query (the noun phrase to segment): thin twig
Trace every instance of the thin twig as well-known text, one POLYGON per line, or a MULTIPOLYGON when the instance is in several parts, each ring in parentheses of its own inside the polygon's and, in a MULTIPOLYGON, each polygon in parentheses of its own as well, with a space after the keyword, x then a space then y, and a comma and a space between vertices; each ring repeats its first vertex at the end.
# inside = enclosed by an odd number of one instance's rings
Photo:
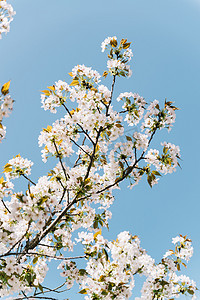
POLYGON ((35 183, 29 178, 24 174, 22 173, 21 175, 32 184, 35 186, 36 186, 36 183, 35 183))
POLYGON ((70 138, 71 141, 79 148, 87 155, 90 157, 92 156, 87 152, 79 145, 72 139, 70 138))
POLYGON ((113 80, 111 90, 111 95, 110 100, 106 108, 106 116, 110 115, 108 114, 109 108, 111 104, 114 90, 114 87, 116 79, 116 75, 113 75, 113 80))
MULTIPOLYGON (((79 154, 77 159, 76 160, 74 164, 74 167, 76 167, 79 160, 81 156, 81 154, 79 154)), ((84 136, 84 138, 82 142, 82 147, 84 145, 86 138, 86 136, 84 136)))
MULTIPOLYGON (((92 143, 93 145, 94 143, 94 142, 91 138, 87 132, 87 131, 84 130, 82 126, 82 124, 81 126, 78 122, 77 124, 81 129, 83 132, 92 143)), ((63 106, 70 116, 72 119, 72 115, 69 110, 65 105, 64 103, 62 104, 63 106)))
POLYGON ((58 150, 57 146, 55 142, 55 140, 53 140, 53 143, 55 147, 56 151, 58 157, 62 168, 65 176, 66 182, 69 178, 69 176, 70 175, 66 174, 66 170, 63 164, 61 157, 61 155, 58 150))
POLYGON ((30 227, 30 223, 29 221, 28 227, 26 231, 22 237, 8 250, 5 254, 0 255, 0 257, 8 256, 11 251, 15 248, 17 244, 21 242, 26 235, 30 227))
MULTIPOLYGON (((51 258, 57 260, 67 260, 65 261, 70 260, 77 259, 86 258, 86 255, 82 256, 69 257, 55 256, 42 253, 36 252, 28 252, 27 251, 26 256, 37 256, 41 257, 43 256, 49 258, 51 258)), ((17 256, 25 253, 21 252, 22 253, 18 252, 9 252, 11 253, 7 253, 4 255, 0 255, 5 257, 10 256, 17 256)))
POLYGON ((6 205, 4 201, 3 200, 2 198, 1 201, 7 211, 11 214, 11 212, 7 206, 6 205))
POLYGON ((69 290, 70 289, 66 289, 59 291, 57 290, 61 288, 64 286, 65 286, 66 283, 64 281, 64 283, 57 287, 58 288, 51 289, 47 287, 42 286, 44 287, 42 288, 47 290, 45 291, 41 292, 37 292, 33 295, 37 296, 38 295, 52 292, 57 293, 62 293, 69 290))
POLYGON ((23 297, 12 299, 15 300, 30 299, 43 299, 54 300, 58 300, 58 299, 50 297, 46 297, 34 296, 27 296, 29 297, 25 297, 21 298, 23 297))
POLYGON ((49 258, 51 258, 57 260, 70 260, 84 258, 86 257, 86 255, 82 256, 68 257, 57 256, 49 255, 41 253, 35 252, 28 252, 27 255, 28 256, 32 255, 37 256, 43 256, 49 258))

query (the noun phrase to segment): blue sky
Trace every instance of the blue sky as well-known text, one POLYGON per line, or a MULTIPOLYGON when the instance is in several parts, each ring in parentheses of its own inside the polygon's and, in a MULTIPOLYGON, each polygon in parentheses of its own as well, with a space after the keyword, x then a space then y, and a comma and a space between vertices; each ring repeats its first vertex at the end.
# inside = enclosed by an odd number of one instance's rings
MULTIPOLYGON (((174 101, 180 109, 177 113, 176 123, 171 133, 163 132, 154 144, 164 140, 180 145, 182 158, 182 169, 171 175, 164 176, 152 190, 144 180, 132 190, 128 190, 125 183, 121 185, 121 191, 115 192, 116 200, 112 208, 113 217, 110 223, 110 231, 106 234, 108 238, 115 238, 120 231, 127 230, 139 236, 143 247, 154 257, 159 260, 166 250, 171 248, 171 238, 180 233, 186 234, 193 240, 194 248, 194 255, 185 273, 195 280, 200 288, 200 200, 199 159, 200 137, 199 129, 200 95, 200 0, 122 0, 97 1, 41 0, 29 1, 25 0, 15 1, 10 1, 17 13, 11 26, 11 32, 0 41, 0 55, 1 59, 0 82, 2 84, 11 79, 11 93, 15 101, 14 110, 10 118, 6 119, 7 133, 6 139, 0 146, 1 159, 0 168, 14 155, 19 153, 35 162, 32 175, 34 179, 46 173, 53 163, 46 164, 42 163, 37 139, 41 129, 51 123, 62 114, 56 116, 42 110, 40 100, 40 91, 60 79, 70 81, 68 74, 74 65, 83 63, 96 69, 101 73, 106 68, 106 55, 101 53, 100 44, 106 37, 115 35, 119 38, 128 38, 132 43, 132 48, 134 55, 132 63, 133 76, 129 79, 118 79, 114 97, 117 97, 120 92, 130 91, 138 93, 149 101, 156 99, 164 102, 165 98, 174 101)), ((81 299, 80 295, 72 294, 72 299, 81 299)))

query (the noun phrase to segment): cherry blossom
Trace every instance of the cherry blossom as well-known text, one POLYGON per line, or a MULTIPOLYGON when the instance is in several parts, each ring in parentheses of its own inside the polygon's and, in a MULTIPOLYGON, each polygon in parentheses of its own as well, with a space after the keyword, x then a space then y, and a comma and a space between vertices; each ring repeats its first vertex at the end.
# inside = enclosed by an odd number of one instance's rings
POLYGON ((14 15, 16 14, 11 5, 6 2, 6 0, 1 0, 0 3, 0 40, 2 37, 2 33, 6 33, 10 31, 10 23, 12 22, 13 18, 14 15))
MULTIPOLYGON (((179 165, 180 153, 179 147, 169 142, 161 142, 160 149, 151 149, 152 139, 164 128, 170 130, 175 121, 175 111, 177 110, 172 101, 148 101, 134 92, 124 92, 115 97, 114 90, 118 76, 129 77, 132 72, 128 64, 133 56, 129 41, 125 39, 118 41, 115 36, 106 38, 102 44, 102 52, 108 51, 107 70, 103 73, 103 77, 112 76, 111 88, 101 84, 101 75, 90 67, 83 65, 76 65, 69 74, 69 82, 58 80, 42 91, 41 102, 44 110, 56 113, 58 109, 64 112, 62 117, 41 130, 38 141, 39 145, 42 149, 42 159, 46 164, 52 157, 56 165, 46 174, 34 181, 30 176, 33 163, 19 154, 9 160, 3 170, 4 175, 0 179, 0 284, 0 297, 7 299, 37 299, 41 297, 53 299, 55 293, 63 293, 63 297, 67 298, 67 292, 74 284, 79 286, 79 293, 87 300, 95 300, 127 299, 132 297, 137 275, 145 277, 140 299, 177 299, 181 294, 190 295, 195 299, 196 285, 194 281, 180 273, 193 254, 191 240, 185 236, 176 237, 172 240, 175 249, 166 252, 158 264, 141 246, 140 239, 126 231, 119 233, 115 241, 109 241, 103 237, 102 230, 107 230, 112 215, 110 208, 114 201, 113 191, 120 188, 120 183, 127 180, 129 187, 133 188, 144 176, 151 188, 164 175, 175 172, 179 165), (56 266, 64 282, 60 286, 51 288, 43 284, 48 272, 56 266), (13 180, 25 180, 27 187, 24 191, 15 191, 13 180), (79 256, 71 255, 77 248, 82 250, 79 256), (126 136, 128 125, 134 130, 126 136)), ((13 100, 8 94, 9 84, 2 86, 0 121, 12 111, 13 100)), ((1 124, 0 133, 4 138, 6 128, 1 124)))

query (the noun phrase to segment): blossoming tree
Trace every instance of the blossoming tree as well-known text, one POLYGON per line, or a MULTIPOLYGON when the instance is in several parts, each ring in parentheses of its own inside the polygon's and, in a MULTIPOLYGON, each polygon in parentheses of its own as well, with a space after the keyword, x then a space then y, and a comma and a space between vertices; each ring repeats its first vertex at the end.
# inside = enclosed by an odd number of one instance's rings
MULTIPOLYGON (((44 162, 54 156, 57 160, 55 167, 35 182, 30 178, 32 162, 17 155, 4 166, 4 174, 0 179, 0 294, 5 299, 57 299, 57 293, 61 294, 62 299, 67 298, 67 290, 71 288, 75 282, 79 285, 80 298, 97 300, 124 299, 130 298, 135 285, 135 277, 139 274, 145 278, 140 297, 134 299, 176 299, 182 294, 190 295, 195 299, 196 286, 194 281, 178 273, 193 254, 190 238, 181 235, 171 240, 175 248, 166 252, 160 263, 156 263, 140 245, 140 239, 126 231, 119 233, 115 241, 107 241, 102 234, 102 228, 107 227, 112 214, 109 210, 114 200, 113 191, 118 188, 121 182, 128 179, 130 188, 139 183, 141 177, 146 177, 150 186, 157 185, 159 176, 174 172, 179 164, 180 152, 179 147, 167 142, 161 143, 161 150, 151 149, 151 143, 155 135, 165 128, 170 130, 175 120, 176 108, 170 100, 160 104, 156 99, 148 105, 144 98, 133 92, 121 93, 115 100, 113 94, 117 78, 131 76, 129 62, 132 56, 129 42, 124 38, 119 42, 115 36, 106 38, 102 45, 102 52, 108 51, 107 69, 102 77, 112 76, 111 89, 100 83, 101 74, 84 65, 78 65, 69 73, 71 80, 67 83, 60 80, 43 91, 41 97, 43 108, 53 113, 63 108, 63 117, 42 130, 39 139, 39 146, 43 147, 42 158, 44 162), (51 261, 55 261, 63 279, 59 287, 47 287, 43 283, 48 270, 52 268, 51 261), (27 189, 23 192, 14 191, 13 181, 17 178, 27 181, 27 189), (136 131, 130 135, 125 135, 126 142, 118 142, 118 138, 123 135, 129 125, 136 131), (84 253, 79 256, 69 256, 68 252, 81 245, 84 253), (64 162, 67 157, 74 163, 69 166, 64 162)), ((10 81, 2 85, 0 101, 0 139, 5 138, 5 127, 2 123, 3 119, 12 109, 13 101, 9 94, 10 81)), ((3 0, 0 4, 0 34, 9 30, 9 24, 14 14, 12 7, 3 0)))

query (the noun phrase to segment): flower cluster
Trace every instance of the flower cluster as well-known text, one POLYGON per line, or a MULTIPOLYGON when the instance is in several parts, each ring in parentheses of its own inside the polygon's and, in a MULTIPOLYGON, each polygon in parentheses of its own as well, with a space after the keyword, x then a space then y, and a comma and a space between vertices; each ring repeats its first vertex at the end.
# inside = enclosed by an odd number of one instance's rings
POLYGON ((2 123, 4 117, 8 117, 13 108, 13 102, 14 102, 10 95, 8 95, 9 91, 10 83, 10 81, 3 85, 1 89, 0 102, 0 142, 5 138, 6 132, 6 128, 2 123))
POLYGON ((175 250, 170 250, 163 256, 162 263, 158 264, 148 275, 147 279, 143 286, 142 291, 142 297, 136 299, 139 300, 146 299, 144 300, 158 299, 163 299, 178 298, 180 294, 191 295, 193 296, 192 299, 196 299, 195 293, 196 289, 196 283, 188 277, 184 275, 177 275, 176 272, 181 270, 181 265, 186 266, 182 260, 188 261, 191 257, 193 252, 193 248, 191 245, 191 240, 184 236, 180 235, 172 239, 172 243, 175 244, 175 250))
POLYGON ((49 154, 57 156, 62 154, 62 157, 67 157, 71 155, 74 151, 72 149, 72 143, 70 139, 70 135, 71 137, 73 136, 72 132, 68 130, 68 125, 73 131, 72 124, 71 119, 66 120, 66 118, 61 120, 54 123, 53 126, 47 126, 47 128, 42 131, 40 136, 39 137, 39 146, 41 146, 45 144, 44 150, 42 152, 43 161, 46 162, 49 154))
MULTIPOLYGON (((131 43, 127 42, 127 39, 122 39, 118 46, 117 37, 115 36, 113 37, 109 37, 105 39, 102 43, 101 47, 103 53, 106 49, 110 51, 109 52, 108 56, 109 60, 107 62, 107 67, 111 75, 129 77, 132 75, 132 72, 129 65, 126 63, 130 61, 133 54, 131 49, 129 49, 131 43)), ((108 73, 105 70, 104 75, 106 77, 108 73)))
POLYGON ((79 293, 88 295, 84 297, 86 300, 99 299, 127 299, 131 297, 133 289, 135 285, 135 278, 136 274, 143 275, 147 278, 143 286, 141 298, 136 298, 149 300, 154 299, 166 299, 177 298, 181 294, 192 295, 195 300, 196 283, 185 276, 176 274, 180 269, 180 262, 185 266, 182 261, 185 257, 181 259, 177 249, 185 249, 186 256, 191 257, 191 246, 189 240, 185 237, 176 237, 172 242, 176 244, 175 253, 170 249, 170 256, 174 253, 175 258, 179 258, 179 264, 173 257, 169 257, 165 255, 161 263, 157 264, 155 262, 140 245, 140 239, 136 236, 132 236, 126 231, 119 234, 116 241, 110 242, 104 239, 100 230, 94 234, 83 232, 79 233, 79 238, 76 242, 80 242, 85 246, 86 261, 86 268, 79 270, 74 262, 61 263, 59 267, 62 271, 61 275, 65 277, 68 287, 73 285, 75 280, 80 286, 81 290, 79 293), (179 244, 179 240, 182 244, 180 248, 179 244))
POLYGON ((13 186, 12 182, 9 181, 5 181, 3 177, 1 177, 0 180, 0 199, 4 199, 2 198, 7 197, 11 194, 12 194, 12 190, 14 186, 13 186))
POLYGON ((163 152, 160 156, 159 153, 159 151, 155 149, 150 149, 147 153, 145 158, 147 162, 155 166, 157 171, 158 171, 165 174, 174 172, 179 164, 178 159, 180 159, 180 150, 179 146, 174 146, 176 145, 169 143, 165 142, 160 144, 163 146, 163 152))
MULTIPOLYGON (((70 74, 71 77, 73 77, 73 81, 78 80, 78 81, 80 80, 82 85, 84 86, 84 82, 85 83, 85 87, 88 87, 89 89, 89 82, 90 82, 91 85, 93 82, 97 84, 100 82, 100 75, 96 70, 92 70, 92 68, 91 67, 87 67, 84 65, 78 65, 73 68, 71 73, 70 74), (86 81, 90 81, 88 82, 86 82, 86 81)), ((74 83, 76 82, 72 82, 72 85, 76 84, 74 83)))
POLYGON ((15 14, 15 13, 12 6, 5 1, 7 0, 1 0, 0 3, 0 40, 2 37, 2 33, 6 33, 10 31, 10 24, 13 19, 13 17, 15 14))
POLYGON ((136 94, 125 92, 126 93, 121 93, 117 99, 117 101, 124 101, 124 105, 122 107, 125 111, 123 112, 127 112, 126 118, 124 120, 125 122, 126 120, 129 125, 130 126, 134 126, 138 124, 142 117, 143 116, 146 103, 143 97, 141 97, 137 94, 136 94), (132 97, 134 101, 133 100, 133 104, 130 99, 132 97))
POLYGON ((176 117, 175 112, 178 108, 173 105, 172 106, 173 102, 169 101, 165 101, 165 107, 162 109, 160 109, 159 102, 158 100, 154 100, 149 106, 146 114, 144 117, 144 121, 141 127, 142 130, 146 129, 146 133, 149 135, 153 132, 158 129, 166 128, 170 131, 174 122, 176 117))
POLYGON ((4 172, 8 181, 15 178, 20 177, 20 175, 30 175, 31 173, 31 167, 33 164, 32 162, 27 159, 22 158, 20 155, 21 154, 19 154, 14 157, 14 158, 9 160, 8 162, 4 167, 4 172))
POLYGON ((57 112, 56 107, 58 107, 62 105, 65 101, 67 93, 70 91, 70 88, 68 84, 67 83, 60 80, 59 81, 54 84, 56 85, 50 86, 49 85, 48 90, 41 91, 44 93, 41 96, 42 108, 44 108, 44 110, 49 110, 53 113, 55 113, 57 112))

